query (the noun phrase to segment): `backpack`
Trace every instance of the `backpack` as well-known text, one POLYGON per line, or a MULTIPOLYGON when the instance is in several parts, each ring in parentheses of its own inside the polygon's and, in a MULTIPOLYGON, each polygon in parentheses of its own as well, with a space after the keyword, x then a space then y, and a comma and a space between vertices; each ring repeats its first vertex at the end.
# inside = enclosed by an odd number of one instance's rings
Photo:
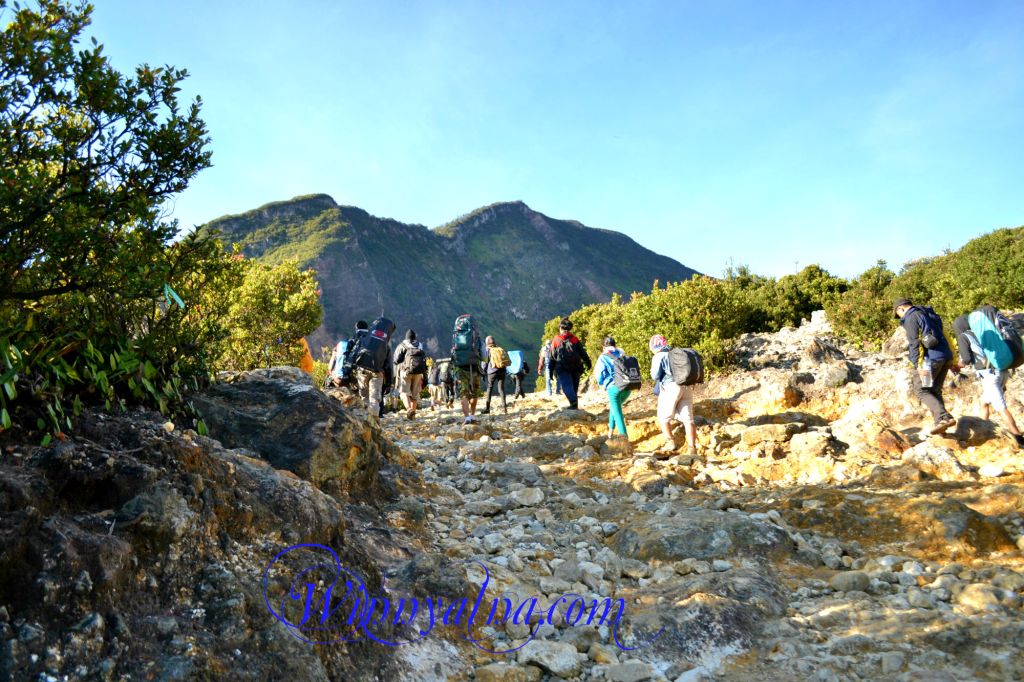
POLYGON ((481 361, 480 352, 480 337, 474 319, 471 315, 461 315, 456 319, 453 332, 452 347, 452 361, 455 366, 465 367, 477 364, 481 361))
POLYGON ((675 383, 679 385, 690 386, 704 383, 704 366, 703 359, 697 351, 687 348, 673 348, 668 351, 669 368, 675 383))
POLYGON ((642 377, 638 360, 636 357, 628 356, 610 356, 612 366, 614 370, 613 383, 620 391, 639 389, 642 385, 642 377))
POLYGON ((402 364, 402 368, 406 375, 427 374, 426 354, 423 349, 418 346, 407 347, 402 364))
POLYGON ((556 367, 572 372, 581 372, 583 369, 583 364, 578 344, 571 341, 567 338, 555 337, 559 342, 557 346, 552 346, 552 360, 556 367))
POLYGON ((491 366, 497 369, 507 368, 511 363, 511 362, 507 353, 504 349, 498 346, 491 346, 488 350, 489 358, 491 366))
POLYGON ((935 312, 933 308, 929 307, 914 306, 922 313, 921 318, 922 325, 920 341, 921 345, 927 350, 931 350, 936 348, 941 344, 942 334, 942 324, 941 319, 935 312))
POLYGON ((439 365, 435 363, 430 369, 428 375, 428 379, 427 381, 428 385, 438 385, 440 382, 440 369, 439 365))
POLYGON ((522 351, 516 350, 508 351, 509 364, 508 369, 508 374, 513 375, 524 373, 525 364, 522 351))
POLYGON ((1024 363, 1024 352, 1021 345, 1021 338, 1008 319, 991 306, 986 306, 971 313, 968 317, 968 323, 979 343, 990 366, 1000 371, 1015 368, 1024 363))
POLYGON ((349 340, 338 341, 338 343, 335 348, 330 374, 330 378, 335 379, 347 380, 351 373, 351 364, 346 364, 351 344, 349 340))
POLYGON ((377 318, 364 335, 359 337, 353 356, 353 365, 374 372, 382 372, 389 359, 389 350, 390 338, 395 330, 395 323, 385 318, 377 318))

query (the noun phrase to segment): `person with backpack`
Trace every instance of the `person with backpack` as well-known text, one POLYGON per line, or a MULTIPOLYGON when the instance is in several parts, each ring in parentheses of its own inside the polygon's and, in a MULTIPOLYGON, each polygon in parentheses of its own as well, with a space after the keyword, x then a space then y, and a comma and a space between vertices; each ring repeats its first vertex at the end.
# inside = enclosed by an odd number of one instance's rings
POLYGON ((559 386, 569 402, 569 409, 578 410, 578 396, 580 379, 585 370, 589 371, 592 367, 590 359, 582 342, 571 332, 573 324, 569 318, 563 318, 559 324, 560 333, 552 339, 551 348, 551 358, 559 386))
POLYGON ((455 368, 455 381, 459 395, 465 424, 473 424, 476 420, 475 413, 481 385, 481 366, 484 356, 483 343, 476 326, 473 315, 460 315, 455 321, 451 352, 452 364, 455 368))
POLYGON ((385 318, 377 318, 371 327, 361 320, 357 323, 356 340, 352 355, 352 362, 360 396, 364 400, 369 414, 382 415, 385 378, 391 384, 390 340, 395 328, 394 323, 385 318))
POLYGON ((442 401, 448 409, 453 408, 456 395, 455 384, 455 377, 450 358, 443 360, 439 375, 442 397, 442 401))
POLYGON ((510 365, 507 371, 513 382, 513 399, 521 399, 526 397, 523 388, 523 381, 530 370, 521 351, 509 351, 510 365))
POLYGON ((915 306, 909 299, 901 298, 894 301, 893 312, 905 331, 908 345, 908 358, 914 371, 911 378, 916 397, 930 410, 934 423, 930 431, 932 435, 943 433, 956 424, 956 419, 950 415, 943 402, 942 387, 949 369, 953 366, 953 354, 943 334, 942 320, 932 308, 915 306))
POLYGON ((442 403, 440 379, 440 363, 428 357, 427 362, 428 366, 427 381, 427 387, 430 400, 430 407, 431 411, 435 411, 438 406, 442 403))
POLYGON ((659 454, 671 454, 677 450, 672 426, 673 420, 684 425, 689 450, 688 454, 692 456, 698 455, 695 423, 693 417, 693 399, 692 386, 681 383, 673 376, 671 358, 672 349, 663 335, 655 334, 649 341, 649 348, 653 355, 651 366, 651 377, 655 383, 655 392, 658 396, 657 409, 657 421, 665 439, 663 445, 655 452, 659 454))
POLYGON ((490 414, 490 404, 494 388, 497 387, 502 402, 503 412, 507 415, 507 407, 505 385, 508 367, 510 363, 508 354, 504 349, 496 344, 493 336, 488 335, 485 340, 485 354, 484 373, 486 377, 486 386, 485 390, 486 396, 485 407, 480 414, 490 414))
MULTIPOLYGON (((1024 439, 1007 405, 1004 393, 1009 370, 999 367, 999 353, 1003 349, 995 347, 1002 339, 992 339, 982 331, 981 337, 985 339, 984 344, 971 326, 969 316, 965 314, 955 318, 953 325, 957 340, 959 362, 955 368, 957 372, 969 367, 973 369, 981 382, 982 419, 988 420, 992 409, 1002 415, 1018 447, 1024 448, 1024 439)), ((1000 314, 994 307, 986 306, 970 315, 978 319, 976 313, 987 316, 991 309, 993 319, 1000 314)), ((1012 364, 1012 354, 1008 364, 1012 364)))
POLYGON ((560 394, 561 390, 558 385, 551 358, 551 340, 546 340, 541 349, 538 360, 538 372, 544 375, 546 392, 549 397, 556 393, 560 394))
MULTIPOLYGON (((609 406, 608 438, 612 439, 616 434, 628 440, 627 428, 622 409, 622 405, 629 398, 632 388, 622 388, 623 384, 621 378, 625 370, 617 368, 626 356, 616 345, 615 338, 606 335, 603 342, 603 350, 598 359, 597 384, 607 391, 609 406), (615 381, 618 375, 620 382, 615 381)), ((639 379, 639 370, 637 364, 636 379, 639 379)))
POLYGON ((414 330, 408 329, 403 340, 396 350, 394 356, 394 364, 399 377, 398 385, 402 402, 406 410, 406 418, 411 420, 415 418, 419 397, 422 390, 423 382, 428 369, 426 353, 421 343, 416 340, 416 334, 414 330))

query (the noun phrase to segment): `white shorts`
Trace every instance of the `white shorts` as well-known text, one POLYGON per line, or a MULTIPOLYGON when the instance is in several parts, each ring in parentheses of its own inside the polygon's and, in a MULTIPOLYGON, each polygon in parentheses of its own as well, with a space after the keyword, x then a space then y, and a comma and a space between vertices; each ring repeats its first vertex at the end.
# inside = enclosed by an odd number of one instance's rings
POLYGON ((660 423, 673 419, 680 422, 687 423, 692 422, 692 402, 693 398, 692 387, 672 383, 667 386, 661 385, 657 406, 657 418, 660 423))
POLYGON ((1007 407, 1004 395, 1004 390, 1007 377, 1007 371, 987 370, 979 370, 977 373, 982 383, 982 387, 981 402, 990 406, 997 411, 1005 410, 1007 407))

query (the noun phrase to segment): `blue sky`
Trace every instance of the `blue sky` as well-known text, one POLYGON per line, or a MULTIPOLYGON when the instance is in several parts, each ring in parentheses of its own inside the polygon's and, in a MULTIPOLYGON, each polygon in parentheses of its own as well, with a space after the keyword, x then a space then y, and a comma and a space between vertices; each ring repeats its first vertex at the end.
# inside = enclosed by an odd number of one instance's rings
POLYGON ((120 70, 144 62, 188 68, 184 95, 201 95, 215 163, 175 200, 174 214, 186 227, 295 195, 322 192, 381 216, 435 227, 486 203, 519 199, 547 215, 625 232, 642 244, 709 274, 720 274, 729 261, 778 276, 815 261, 837 274, 853 276, 883 257, 893 266, 961 244, 985 231, 1024 224, 1024 1, 708 2, 486 2, 482 1, 320 2, 95 0, 93 32, 120 70))

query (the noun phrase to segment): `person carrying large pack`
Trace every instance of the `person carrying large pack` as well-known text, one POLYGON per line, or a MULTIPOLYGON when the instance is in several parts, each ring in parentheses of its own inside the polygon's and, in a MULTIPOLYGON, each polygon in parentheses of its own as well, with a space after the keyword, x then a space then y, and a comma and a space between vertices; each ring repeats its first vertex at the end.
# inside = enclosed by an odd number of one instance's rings
POLYGON ((339 387, 347 385, 351 378, 351 365, 346 366, 345 362, 351 342, 348 338, 337 343, 332 351, 328 366, 328 372, 325 381, 325 386, 334 386, 339 387))
POLYGON ((703 382, 703 361, 698 353, 692 349, 670 347, 664 335, 656 334, 649 340, 649 348, 652 353, 651 376, 655 383, 654 389, 658 397, 657 410, 657 420, 665 439, 664 444, 655 452, 659 454, 672 454, 677 448, 673 432, 673 420, 684 425, 690 456, 698 455, 695 424, 693 417, 693 386, 703 382))
MULTIPOLYGON (((956 368, 958 372, 970 366, 981 381, 982 418, 988 420, 992 409, 1001 414, 1019 447, 1024 447, 1024 439, 1007 405, 1004 394, 1009 368, 1014 365, 1014 352, 999 330, 1002 322, 1012 328, 1012 324, 992 306, 985 306, 967 315, 961 315, 954 320, 953 326, 957 339, 959 362, 956 368)), ((1015 329, 1007 335, 1019 337, 1015 329)))
POLYGON ((386 372, 390 375, 390 340, 395 328, 394 323, 383 317, 375 320, 372 326, 361 320, 357 323, 355 343, 352 353, 352 361, 360 395, 365 402, 369 414, 380 415, 382 408, 382 391, 386 372))
POLYGON ((455 368, 455 380, 458 386, 465 423, 470 424, 476 421, 475 417, 476 407, 481 385, 481 370, 480 366, 484 356, 483 344, 472 315, 464 314, 455 319, 451 351, 452 363, 455 368))
POLYGON ((913 388, 918 398, 931 412, 934 421, 930 434, 942 434, 957 423, 946 409, 942 394, 943 383, 949 370, 954 365, 952 352, 943 334, 942 320, 932 308, 916 306, 909 299, 901 298, 894 301, 893 312, 905 331, 908 345, 908 359, 913 370, 911 378, 913 388))
POLYGON ((557 383, 557 378, 555 373, 551 356, 551 346, 552 340, 546 340, 540 351, 538 359, 538 373, 542 374, 545 380, 545 387, 548 397, 552 396, 556 392, 560 393, 561 390, 557 383))
POLYGON ((559 325, 560 333, 552 339, 551 350, 551 358, 558 383, 569 402, 569 408, 574 410, 578 409, 578 396, 580 379, 585 370, 589 371, 592 367, 590 359, 582 342, 571 331, 574 325, 569 318, 563 318, 559 325))
POLYGON ((603 351, 597 362, 597 384, 607 391, 609 406, 608 438, 611 439, 617 435, 628 439, 627 428, 621 405, 629 398, 631 391, 641 388, 641 377, 639 363, 635 357, 626 356, 616 345, 615 338, 606 335, 603 344, 603 351))
POLYGON ((506 351, 495 343, 493 336, 487 336, 485 340, 485 354, 484 373, 486 377, 486 400, 485 407, 480 413, 485 414, 490 414, 490 404, 494 388, 497 387, 502 403, 503 412, 507 415, 507 406, 505 388, 505 381, 510 360, 506 351))
POLYGON ((407 419, 414 419, 424 379, 428 369, 426 353, 421 343, 416 340, 416 332, 410 328, 405 334, 405 338, 395 351, 394 358, 394 364, 396 371, 401 399, 406 410, 407 419))
POLYGON ((510 364, 507 369, 507 373, 512 379, 514 387, 513 394, 513 399, 525 398, 525 394, 523 388, 523 381, 530 370, 524 356, 523 352, 519 350, 508 351, 510 364))

